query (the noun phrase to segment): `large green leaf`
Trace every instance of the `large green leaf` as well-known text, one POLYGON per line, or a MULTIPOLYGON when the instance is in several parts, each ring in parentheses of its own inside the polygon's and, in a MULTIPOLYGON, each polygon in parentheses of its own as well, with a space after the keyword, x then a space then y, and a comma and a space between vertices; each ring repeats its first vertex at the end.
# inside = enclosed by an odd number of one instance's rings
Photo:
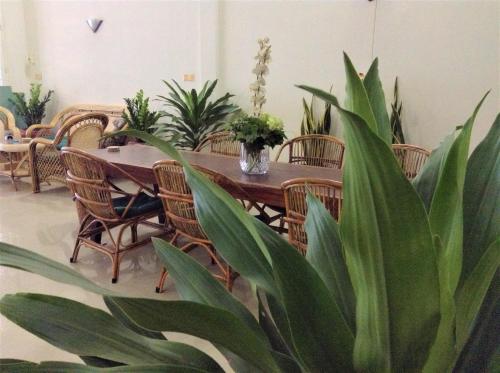
POLYGON ((101 287, 95 284, 74 270, 55 261, 30 251, 0 241, 0 266, 11 267, 40 275, 47 278, 58 282, 77 286, 95 293, 102 294, 112 294, 112 291, 101 287))
POLYGON ((442 171, 446 158, 456 136, 457 130, 454 130, 452 134, 448 135, 441 143, 437 149, 433 150, 429 158, 426 162, 417 176, 413 179, 412 183, 422 199, 427 211, 429 211, 439 177, 442 171))
POLYGON ((225 191, 199 172, 194 170, 180 155, 171 143, 142 132, 134 131, 122 131, 118 133, 139 138, 156 147, 172 158, 183 164, 187 182, 192 190, 198 219, 208 237, 212 241, 218 252, 230 266, 246 278, 270 293, 277 294, 270 264, 265 255, 267 251, 264 243, 256 231, 251 217, 238 202, 225 191))
POLYGON ((337 107, 343 119, 346 144, 346 161, 343 178, 343 196, 344 200, 340 230, 351 279, 356 293, 356 318, 357 332, 354 353, 355 368, 362 370, 392 371, 418 370, 423 366, 435 336, 439 320, 439 282, 435 251, 426 212, 421 200, 402 172, 389 146, 369 128, 362 118, 341 108, 336 98, 326 92, 306 86, 299 86, 337 107))
POLYGON ((160 301, 156 300, 112 297, 114 301, 136 322, 143 327, 151 330, 162 331, 180 332, 199 337, 226 348, 264 372, 278 372, 279 370, 268 348, 259 335, 249 328, 239 319, 231 313, 225 310, 193 302, 183 301, 160 301))
POLYGON ((123 366, 111 368, 97 368, 75 363, 48 361, 38 364, 30 362, 17 360, 5 361, 0 361, 0 372, 17 373, 30 373, 34 372, 39 373, 88 373, 111 372, 138 372, 143 373, 145 372, 152 373, 156 372, 161 373, 201 373, 206 371, 184 365, 170 364, 137 365, 129 366, 123 366))
POLYGON ((144 336, 148 337, 162 340, 166 340, 162 333, 158 332, 153 332, 149 330, 145 329, 141 327, 130 319, 127 314, 123 312, 121 308, 114 302, 112 298, 104 297, 104 301, 107 307, 113 316, 126 327, 135 332, 144 336))
POLYGON ((342 314, 341 310, 334 301, 329 291, 316 271, 298 251, 269 227, 260 221, 254 220, 255 225, 265 241, 272 259, 273 270, 278 287, 281 301, 283 303, 294 348, 301 364, 308 371, 338 371, 347 372, 353 370, 352 361, 353 335, 342 314))
MULTIPOLYGON (((346 94, 345 105, 346 109, 360 116, 367 124, 374 133, 381 135, 379 132, 378 125, 365 87, 350 59, 346 53, 344 53, 344 61, 346 77, 346 94)), ((339 107, 338 104, 333 106, 339 107)))
POLYGON ((459 350, 464 346, 471 332, 474 320, 475 320, 484 298, 489 288, 493 278, 499 267, 500 263, 500 236, 495 242, 491 243, 478 262, 474 269, 457 290, 456 299, 456 332, 457 346, 459 350))
POLYGON ((447 276, 451 294, 454 294, 457 285, 460 277, 462 262, 463 238, 463 191, 471 131, 476 116, 487 94, 481 100, 457 137, 452 145, 444 162, 443 169, 439 176, 429 212, 429 220, 432 232, 440 237, 444 252, 443 266, 439 268, 441 276, 447 276))
POLYGON ((322 203, 310 193, 307 197, 308 211, 305 223, 305 228, 308 240, 308 248, 306 254, 306 258, 318 273, 331 293, 333 298, 341 310, 346 322, 354 334, 355 332, 355 297, 354 292, 348 272, 342 247, 338 225, 322 203))
POLYGON ((169 274, 175 281, 176 290, 184 300, 196 302, 223 309, 228 311, 235 315, 259 336, 265 343, 266 339, 255 318, 246 307, 241 304, 233 295, 229 293, 213 275, 205 268, 187 254, 163 240, 155 238, 153 244, 158 255, 162 261, 166 264, 169 274))
POLYGON ((373 112, 377 123, 377 132, 382 139, 388 144, 392 144, 392 131, 386 104, 385 96, 379 76, 378 67, 378 57, 372 63, 363 81, 363 84, 366 90, 370 103, 373 112))
POLYGON ((472 272, 490 244, 500 236, 500 113, 496 118, 490 130, 485 138, 476 148, 469 159, 465 178, 463 203, 464 217, 464 232, 462 281, 465 281, 472 272))
POLYGON ((197 368, 206 369, 212 371, 220 371, 218 364, 208 356, 195 348, 179 343, 148 338, 133 332, 121 324, 110 315, 101 310, 67 299, 52 296, 36 294, 17 294, 15 295, 5 295, 0 301, 0 313, 26 330, 59 348, 72 353, 83 356, 93 356, 126 364, 143 364, 147 362, 151 364, 167 363, 184 364, 197 368))

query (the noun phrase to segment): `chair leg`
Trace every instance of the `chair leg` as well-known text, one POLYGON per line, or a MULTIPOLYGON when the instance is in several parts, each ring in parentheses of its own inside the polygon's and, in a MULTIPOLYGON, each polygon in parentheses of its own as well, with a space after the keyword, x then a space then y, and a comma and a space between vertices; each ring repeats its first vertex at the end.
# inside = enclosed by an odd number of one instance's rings
POLYGON ((81 246, 80 242, 80 238, 77 238, 74 249, 72 256, 70 258, 70 263, 76 263, 79 252, 79 250, 81 246))
POLYGON ((168 275, 168 273, 164 267, 161 274, 160 279, 156 288, 156 293, 161 293, 163 292, 164 284, 168 275))
POLYGON ((228 265, 226 265, 226 270, 227 268, 226 275, 226 287, 229 292, 233 292, 232 291, 234 280, 232 270, 230 266, 228 265))
POLYGON ((132 224, 130 228, 131 228, 131 237, 132 243, 136 243, 138 241, 137 224, 132 224))
POLYGON ((119 275, 120 255, 120 250, 122 238, 124 231, 130 226, 126 225, 124 225, 120 228, 114 249, 113 255, 112 258, 113 274, 112 279, 112 283, 116 283, 118 280, 119 275))
POLYGON ((279 229, 278 233, 281 234, 285 233, 284 232, 284 225, 285 223, 284 218, 282 215, 280 218, 279 229))
MULTIPOLYGON (((210 249, 214 256, 215 254, 216 256, 216 249, 213 247, 210 248, 210 249)), ((211 255, 211 265, 214 265, 216 263, 214 258, 211 255)))

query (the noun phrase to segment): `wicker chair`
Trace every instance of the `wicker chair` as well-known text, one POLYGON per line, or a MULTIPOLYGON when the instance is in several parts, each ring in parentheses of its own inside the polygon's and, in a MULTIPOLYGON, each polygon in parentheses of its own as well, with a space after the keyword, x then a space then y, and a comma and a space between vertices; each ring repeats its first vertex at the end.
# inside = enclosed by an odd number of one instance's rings
POLYGON ((21 134, 20 130, 16 127, 15 122, 15 117, 7 108, 0 106, 0 141, 3 141, 6 131, 10 131, 14 138, 19 139, 21 138, 21 134))
POLYGON ((416 177, 420 170, 427 160, 430 154, 428 150, 414 145, 402 144, 393 144, 392 147, 395 155, 407 178, 411 180, 416 177))
POLYGON ((279 150, 275 160, 278 161, 284 149, 288 147, 288 152, 289 156, 288 161, 289 163, 341 169, 342 168, 344 151, 344 143, 336 137, 325 135, 303 135, 290 140, 283 144, 279 150))
MULTIPOLYGON (((281 155, 286 148, 288 148, 288 163, 331 168, 341 169, 343 165, 344 148, 344 143, 336 137, 327 135, 305 135, 294 138, 284 143, 279 150, 277 155, 274 161, 278 162, 281 155)), ((266 212, 260 214, 258 218, 269 225, 278 220, 280 221, 277 231, 281 233, 285 232, 284 223, 285 209, 281 207, 265 205, 260 208, 273 210, 276 213, 273 217, 266 212)))
POLYGON ((36 124, 29 127, 26 132, 26 137, 34 138, 37 137, 51 137, 57 130, 59 128, 71 118, 80 115, 94 113, 102 113, 108 117, 108 123, 104 130, 104 133, 109 133, 114 132, 119 125, 118 122, 120 122, 122 114, 125 108, 123 106, 115 105, 82 104, 81 104, 68 107, 55 115, 49 124, 36 124))
MULTIPOLYGON (((159 190, 158 196, 162 199, 165 213, 170 223, 175 229, 174 235, 170 242, 172 245, 176 245, 181 237, 186 240, 179 245, 180 250, 187 252, 196 247, 202 247, 210 257, 213 265, 215 263, 220 273, 213 276, 225 282, 227 289, 231 292, 236 273, 225 263, 219 259, 211 242, 205 234, 196 217, 192 193, 186 182, 182 165, 176 161, 170 160, 156 162, 153 168, 159 190)), ((204 169, 199 169, 217 183, 222 184, 231 181, 223 176, 204 169)), ((156 292, 162 292, 168 273, 164 268, 162 271, 156 292)))
POLYGON ((137 228, 140 224, 154 227, 163 230, 166 226, 147 221, 163 213, 162 205, 160 199, 153 197, 154 191, 120 168, 99 158, 77 149, 64 147, 61 153, 61 159, 65 167, 67 183, 74 195, 74 199, 85 208, 87 214, 81 222, 73 253, 70 262, 75 264, 80 249, 83 245, 101 252, 109 257, 112 262, 112 282, 115 283, 118 279, 120 262, 124 253, 149 241, 150 237, 138 242, 137 228), (122 177, 132 183, 136 189, 134 192, 127 192, 114 185, 108 177, 109 170, 113 171, 113 175, 122 177), (104 232, 108 234, 109 241, 106 245, 92 239, 104 232), (128 227, 131 231, 131 243, 125 246, 123 236, 128 227), (112 235, 111 228, 120 227, 116 236, 112 235))
POLYGON ((65 183, 65 171, 60 159, 60 149, 63 146, 68 146, 80 149, 95 149, 99 147, 99 142, 104 130, 108 123, 108 119, 107 115, 96 113, 70 117, 62 126, 57 133, 53 141, 45 138, 35 138, 30 143, 29 154, 33 188, 34 193, 40 192, 40 185, 43 181, 49 183, 52 181, 65 183))
POLYGON ((304 224, 307 213, 307 208, 306 197, 309 192, 319 198, 326 208, 337 221, 339 219, 342 201, 342 183, 331 180, 298 178, 286 181, 282 185, 284 195, 286 210, 286 216, 284 219, 288 224, 288 236, 289 242, 297 248, 301 253, 305 255, 307 248, 307 237, 304 228, 304 224))
POLYGON ((208 147, 210 153, 229 156, 234 157, 238 157, 240 154, 240 142, 234 140, 233 135, 229 132, 219 132, 210 135, 200 144, 198 146, 194 151, 199 152, 208 147))

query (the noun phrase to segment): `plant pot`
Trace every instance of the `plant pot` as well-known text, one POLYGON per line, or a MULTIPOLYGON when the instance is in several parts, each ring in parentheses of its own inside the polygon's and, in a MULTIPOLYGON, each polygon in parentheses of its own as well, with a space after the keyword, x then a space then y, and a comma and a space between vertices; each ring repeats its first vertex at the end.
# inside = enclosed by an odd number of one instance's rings
POLYGON ((267 173, 269 169, 269 147, 266 146, 264 149, 253 149, 249 145, 242 142, 240 152, 240 167, 243 172, 247 174, 254 175, 262 175, 267 173))

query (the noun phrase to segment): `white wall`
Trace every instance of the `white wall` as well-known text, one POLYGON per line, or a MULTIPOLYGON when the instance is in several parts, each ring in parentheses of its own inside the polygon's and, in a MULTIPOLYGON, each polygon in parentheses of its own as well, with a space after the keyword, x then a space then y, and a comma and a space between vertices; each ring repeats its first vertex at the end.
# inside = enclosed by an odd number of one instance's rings
POLYGON ((224 52, 221 77, 228 89, 238 94, 240 104, 248 108, 248 84, 251 80, 252 58, 257 48, 256 38, 269 35, 273 46, 268 89, 268 103, 264 109, 280 116, 286 120, 288 133, 292 136, 299 134, 302 111, 300 100, 304 93, 293 86, 298 83, 304 83, 326 89, 333 83, 333 93, 343 100, 345 83, 342 50, 348 53, 359 71, 366 71, 372 59, 372 44, 373 40, 373 57, 379 56, 379 65, 388 103, 392 100, 392 89, 395 76, 399 76, 401 96, 403 100, 404 129, 409 142, 432 148, 457 125, 463 124, 480 98, 488 89, 492 90, 480 113, 473 135, 472 144, 476 144, 486 133, 500 107, 499 88, 500 48, 499 44, 500 20, 500 1, 385 1, 360 1, 338 2, 228 2, 221 5, 221 48, 224 52))
POLYGON ((55 90, 58 108, 77 103, 123 103, 122 98, 134 95, 141 87, 147 95, 153 96, 167 92, 161 80, 174 78, 180 81, 184 73, 200 74, 199 55, 200 51, 199 38, 199 6, 198 2, 108 1, 83 1, 79 2, 63 1, 36 1, 29 4, 32 8, 32 21, 36 28, 33 36, 37 41, 40 68, 45 86, 55 90), (96 18, 104 20, 98 32, 94 34, 85 22, 89 18, 96 18))
MULTIPOLYGON (((500 108, 500 57, 500 1, 399 1, 379 0, 371 2, 364 0, 338 1, 232 1, 224 2, 202 1, 43 1, 21 0, 12 2, 1 1, 3 14, 6 7, 15 13, 23 10, 26 18, 25 33, 22 26, 4 19, 4 26, 12 38, 29 51, 11 50, 5 67, 23 72, 27 54, 35 61, 34 76, 39 72, 45 86, 56 91, 54 110, 78 102, 118 103, 142 87, 149 96, 165 93, 161 79, 175 78, 181 80, 184 73, 195 73, 197 80, 185 86, 198 86, 205 79, 220 78, 219 92, 229 91, 237 95, 236 101, 246 109, 250 107, 248 86, 253 79, 251 72, 257 47, 257 38, 269 35, 272 45, 272 61, 268 78, 268 102, 264 109, 285 119, 289 138, 298 134, 302 115, 301 98, 308 95, 296 88, 293 84, 303 83, 328 89, 332 83, 334 92, 343 101, 345 84, 342 51, 347 51, 360 71, 366 71, 373 56, 379 56, 381 75, 387 94, 387 102, 391 101, 394 76, 399 76, 404 109, 404 125, 408 141, 432 148, 456 126, 463 123, 483 93, 491 87, 492 91, 480 113, 473 135, 473 146, 483 137, 500 108), (93 34, 84 21, 91 17, 104 19, 99 33, 93 34)), ((13 85, 21 86, 33 77, 18 75, 10 79, 13 85)), ((336 133, 340 134, 338 118, 336 133)))

